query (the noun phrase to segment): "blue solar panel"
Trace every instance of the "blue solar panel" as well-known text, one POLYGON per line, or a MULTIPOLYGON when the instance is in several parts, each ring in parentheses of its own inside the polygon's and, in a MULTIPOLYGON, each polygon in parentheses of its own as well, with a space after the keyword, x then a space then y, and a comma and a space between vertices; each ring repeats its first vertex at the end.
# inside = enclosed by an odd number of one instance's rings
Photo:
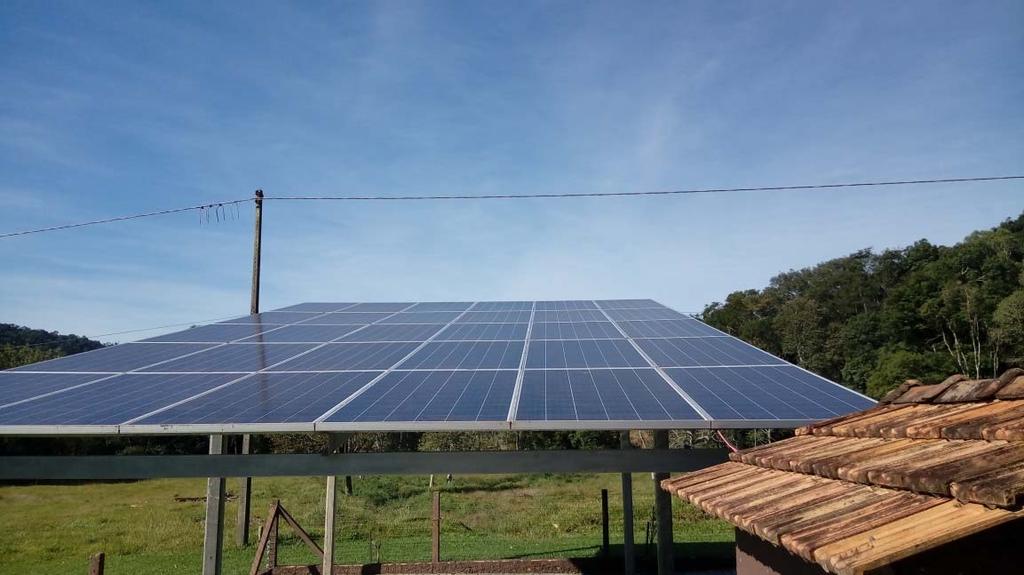
POLYGON ((716 337, 726 335, 697 320, 686 318, 684 319, 668 320, 622 321, 617 322, 628 336, 636 338, 671 337, 716 337))
POLYGON ((523 323, 474 323, 460 324, 456 323, 449 326, 436 337, 437 340, 460 340, 477 341, 500 340, 525 340, 529 324, 523 323))
POLYGON ((211 348, 218 344, 140 343, 126 343, 19 367, 13 371, 29 371, 110 373, 131 371, 211 348))
POLYGON ((376 377, 381 372, 337 372, 333 373, 259 373, 224 387, 200 398, 185 402, 139 421, 139 425, 164 425, 171 424, 194 425, 210 424, 311 423, 376 377))
POLYGON ((638 339, 637 342, 647 355, 658 365, 664 367, 712 366, 773 365, 783 364, 782 360, 734 338, 711 337, 713 338, 678 338, 638 339))
POLYGON ((647 299, 633 299, 629 300, 597 300, 595 303, 602 309, 608 310, 613 309, 631 309, 658 308, 667 309, 663 305, 653 300, 647 299))
POLYGON ((314 312, 319 313, 328 312, 341 311, 357 304, 353 303, 332 302, 307 302, 273 310, 274 311, 285 311, 314 312))
POLYGON ((790 427, 872 406, 868 398, 805 371, 650 299, 474 302, 370 303, 312 302, 76 355, 0 373, 0 415, 0 433, 269 433, 273 431, 694 428, 729 427, 790 427))
POLYGON ((298 323, 305 325, 354 325, 375 323, 388 317, 393 314, 385 312, 344 312, 340 313, 328 313, 314 316, 298 323))
POLYGON ((628 341, 623 339, 613 340, 549 340, 535 341, 531 339, 527 360, 527 368, 603 368, 626 367, 651 367, 628 341))
POLYGON ((0 425, 117 425, 171 404, 217 387, 239 377, 233 374, 127 374, 0 409, 0 425))
POLYGON ((594 310, 598 309, 596 304, 592 301, 586 300, 564 300, 560 301, 537 301, 535 309, 539 311, 542 310, 594 310))
POLYGON ((473 306, 473 302, 422 302, 416 304, 407 310, 409 312, 425 312, 448 311, 455 311, 459 312, 467 310, 473 306))
POLYGON ((429 343, 400 365, 398 369, 518 369, 523 347, 523 342, 511 341, 470 342, 436 341, 429 343))
MULTIPOLYGON (((206 373, 227 372, 249 372, 262 370, 314 348, 317 344, 264 344, 234 343, 211 348, 193 356, 185 357, 151 366, 142 370, 150 372, 202 372, 206 373)), ((152 344, 156 345, 181 345, 179 344, 152 344)))
POLYGON ((621 339, 622 335, 613 323, 605 321, 600 322, 550 323, 534 323, 530 339, 536 340, 549 339, 606 339, 610 338, 621 339))
POLYGON ((507 416, 516 378, 516 371, 397 371, 390 373, 328 418, 326 422, 435 422, 452 421, 477 422, 481 421, 504 422, 507 416))
POLYGON ((44 373, 22 373, 6 371, 0 373, 0 407, 16 402, 86 384, 110 376, 102 374, 66 374, 44 373))
POLYGON ((456 323, 526 323, 530 321, 531 311, 519 311, 507 310, 505 311, 473 311, 465 312, 460 318, 456 320, 456 323))
POLYGON ((575 322, 598 321, 608 321, 602 310, 590 309, 582 309, 580 310, 539 310, 535 312, 534 321, 539 322, 575 322))
POLYGON ((264 313, 253 314, 223 321, 218 323, 225 324, 253 324, 276 325, 283 325, 304 322, 321 316, 324 314, 305 312, 279 311, 269 311, 264 313))
POLYGON ((642 421, 701 420, 701 416, 652 369, 606 369, 602 370, 527 370, 524 377, 517 419, 529 421, 642 421))
POLYGON ((255 323, 257 324, 211 324, 146 339, 145 342, 198 342, 225 343, 242 339, 270 330, 280 329, 283 325, 271 324, 266 325, 255 323))
POLYGON ((669 369, 665 370, 681 389, 689 395, 715 419, 728 420, 813 420, 832 417, 871 407, 875 402, 794 366, 779 366, 669 369))
POLYGON ((398 313, 381 320, 380 323, 406 324, 412 324, 416 323, 423 324, 432 324, 437 323, 446 324, 457 318, 461 312, 454 312, 436 311, 434 312, 420 312, 398 313))
POLYGON ((442 329, 444 324, 399 324, 395 325, 377 324, 364 327, 340 339, 339 341, 368 342, 386 342, 390 341, 417 342, 425 341, 442 329))
POLYGON ((499 301, 495 302, 477 302, 471 309, 471 311, 525 311, 529 312, 533 307, 533 301, 499 301))
POLYGON ((360 325, 312 325, 300 324, 286 326, 249 337, 239 341, 243 343, 325 343, 339 338, 360 328, 360 325))
POLYGON ((389 368, 418 347, 419 343, 328 343, 308 353, 271 368, 274 371, 334 371, 357 370, 380 370, 389 368))
POLYGON ((413 303, 360 303, 345 310, 345 311, 356 312, 399 312, 405 310, 413 305, 413 303))

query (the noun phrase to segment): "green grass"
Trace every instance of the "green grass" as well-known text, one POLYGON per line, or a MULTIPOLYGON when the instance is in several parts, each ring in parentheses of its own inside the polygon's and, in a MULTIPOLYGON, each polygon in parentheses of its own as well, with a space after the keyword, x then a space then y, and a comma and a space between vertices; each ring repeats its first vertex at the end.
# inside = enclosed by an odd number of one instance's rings
MULTIPOLYGON (((107 574, 114 575, 198 572, 202 550, 205 480, 154 480, 137 482, 70 485, 1 486, 0 495, 0 575, 45 572, 53 574, 84 572, 89 554, 103 550, 107 555, 107 574), (196 500, 175 501, 175 496, 196 500)), ((454 483, 442 486, 442 555, 444 559, 478 559, 562 557, 590 557, 599 553, 601 536, 600 489, 609 489, 612 544, 621 544, 622 523, 619 475, 489 475, 485 476, 456 476, 454 483)), ((428 561, 430 550, 430 496, 426 476, 354 478, 355 496, 338 498, 336 553, 338 563, 362 563, 371 561, 371 547, 377 547, 384 561, 428 561)), ((322 536, 324 479, 320 478, 254 479, 252 532, 254 541, 271 500, 278 499, 318 541, 322 536)), ((680 552, 699 559, 715 559, 731 553, 732 528, 677 500, 674 507, 675 536, 680 552)), ((246 573, 254 552, 254 543, 242 550, 233 545, 237 505, 229 498, 226 514, 225 574, 246 573)), ((642 544, 653 498, 653 487, 649 474, 634 475, 635 528, 637 544, 642 544)), ((280 564, 314 563, 313 556, 286 526, 281 528, 280 564)), ((229 494, 238 486, 229 480, 229 494)))

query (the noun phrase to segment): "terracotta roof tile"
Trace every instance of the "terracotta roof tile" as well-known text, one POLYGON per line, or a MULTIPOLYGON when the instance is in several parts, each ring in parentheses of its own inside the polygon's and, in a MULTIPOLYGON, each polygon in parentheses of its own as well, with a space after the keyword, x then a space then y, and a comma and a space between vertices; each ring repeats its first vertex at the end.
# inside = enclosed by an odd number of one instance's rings
POLYGON ((933 386, 910 380, 886 397, 891 403, 801 428, 793 438, 732 454, 728 463, 664 481, 661 486, 707 511, 835 573, 857 574, 1024 515, 1024 370, 1010 370, 997 379, 970 380, 958 375, 933 386))

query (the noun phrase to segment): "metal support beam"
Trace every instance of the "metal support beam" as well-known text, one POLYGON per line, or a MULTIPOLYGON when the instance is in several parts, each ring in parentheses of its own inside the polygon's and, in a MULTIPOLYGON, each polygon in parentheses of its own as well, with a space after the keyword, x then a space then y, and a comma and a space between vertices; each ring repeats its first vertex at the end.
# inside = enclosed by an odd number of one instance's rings
MULTIPOLYGON (((623 574, 628 575, 635 574, 634 533, 633 490, 631 473, 621 473, 623 516, 623 551, 624 559, 623 574)), ((620 433, 620 449, 627 450, 632 448, 628 430, 620 433)))
POLYGON ((679 449, 617 450, 565 450, 480 452, 349 453, 328 455, 302 454, 86 456, 22 456, 0 457, 0 480, 33 479, 134 479, 192 477, 375 475, 482 474, 522 473, 611 473, 669 471, 682 472, 700 469, 728 461, 728 451, 723 449, 679 449))
MULTIPOLYGON (((669 473, 659 470, 654 473, 654 490, 657 525, 657 568, 658 575, 671 575, 674 571, 672 511, 672 496, 660 488, 660 484, 662 480, 669 478, 669 473)), ((654 448, 667 450, 669 446, 668 432, 663 430, 654 431, 654 448)))
POLYGON ((336 476, 327 476, 326 488, 325 507, 325 516, 323 550, 323 560, 320 574, 329 575, 333 572, 334 556, 336 499, 337 490, 336 487, 336 476))
MULTIPOLYGON (((242 477, 240 483, 238 497, 238 510, 236 530, 236 544, 240 547, 244 547, 248 544, 251 514, 251 504, 250 497, 252 481, 251 477, 242 477)), ((250 434, 245 434, 241 436, 241 444, 240 453, 247 456, 250 452, 250 434)))
MULTIPOLYGON (((222 553, 224 518, 224 507, 225 479, 221 477, 208 477, 207 482, 206 513, 204 541, 204 550, 202 575, 220 575, 222 567, 222 553)), ((223 453, 223 435, 210 435, 209 440, 209 453, 213 456, 223 453)))

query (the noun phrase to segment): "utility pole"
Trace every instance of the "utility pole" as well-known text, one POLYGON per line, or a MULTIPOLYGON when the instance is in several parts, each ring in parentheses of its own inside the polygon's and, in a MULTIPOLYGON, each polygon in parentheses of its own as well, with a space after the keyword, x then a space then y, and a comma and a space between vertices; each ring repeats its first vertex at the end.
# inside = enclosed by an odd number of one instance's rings
MULTIPOLYGON (((259 314, 261 261, 262 214, 263 198, 263 190, 256 190, 254 194, 255 212, 251 291, 250 314, 259 314)), ((239 501, 236 534, 236 542, 239 547, 245 547, 248 543, 251 512, 251 489, 252 481, 251 477, 244 477, 241 481, 238 500, 239 501)), ((243 455, 251 453, 251 438, 249 434, 244 434, 241 441, 240 451, 243 455)))
POLYGON ((254 195, 255 209, 255 219, 253 253, 252 278, 250 314, 259 314, 260 284, 261 248, 262 224, 262 211, 264 194, 262 190, 256 190, 254 195))

